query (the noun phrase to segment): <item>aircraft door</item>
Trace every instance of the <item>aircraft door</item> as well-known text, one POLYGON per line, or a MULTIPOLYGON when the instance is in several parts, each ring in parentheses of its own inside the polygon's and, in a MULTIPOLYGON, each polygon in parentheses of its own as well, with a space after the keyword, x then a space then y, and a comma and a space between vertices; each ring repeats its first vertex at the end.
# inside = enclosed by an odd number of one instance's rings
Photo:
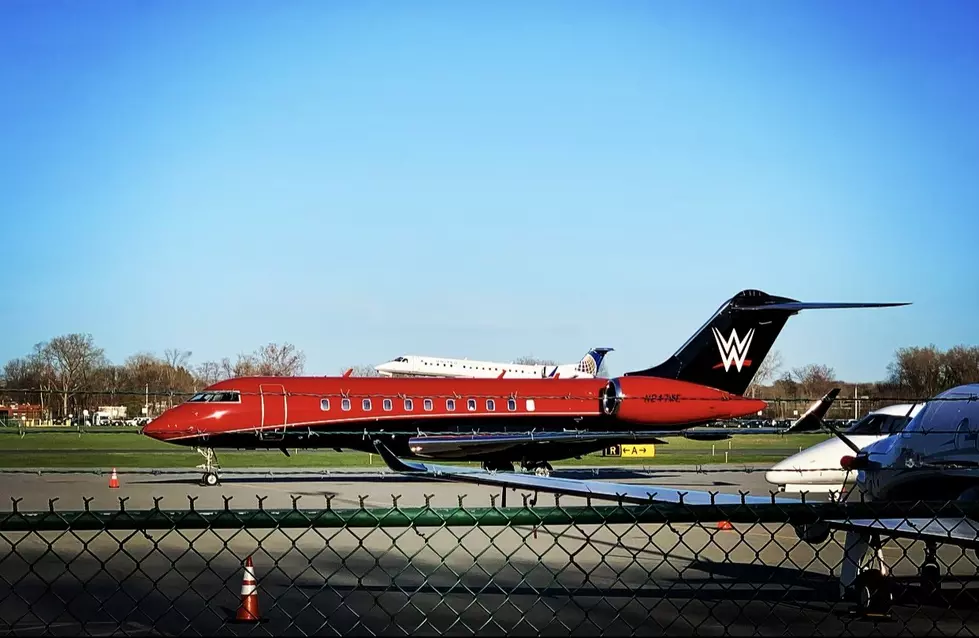
POLYGON ((262 384, 260 389, 262 404, 262 425, 261 438, 268 440, 277 440, 284 437, 284 427, 287 422, 287 399, 284 386, 280 384, 262 384), (283 426, 273 428, 267 426, 283 426))

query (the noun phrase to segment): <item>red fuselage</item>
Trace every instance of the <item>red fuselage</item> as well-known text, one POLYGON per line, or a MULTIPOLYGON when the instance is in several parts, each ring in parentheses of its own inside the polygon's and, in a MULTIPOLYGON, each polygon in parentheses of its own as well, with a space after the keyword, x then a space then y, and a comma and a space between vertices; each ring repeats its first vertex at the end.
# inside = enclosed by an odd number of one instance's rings
MULTIPOLYGON (((163 413, 143 428, 144 435, 177 444, 216 449, 295 448, 344 448, 374 452, 372 441, 380 436, 397 455, 414 456, 409 440, 429 434, 470 436, 493 433, 563 432, 567 430, 613 432, 661 431, 754 414, 766 406, 764 402, 681 381, 651 377, 510 380, 500 379, 305 377, 254 377, 233 379, 214 384, 186 402, 163 413)), ((597 450, 558 449, 551 448, 542 457, 563 458, 597 450)), ((458 460, 470 458, 464 449, 458 460)), ((503 449, 498 456, 505 457, 510 453, 503 449)))

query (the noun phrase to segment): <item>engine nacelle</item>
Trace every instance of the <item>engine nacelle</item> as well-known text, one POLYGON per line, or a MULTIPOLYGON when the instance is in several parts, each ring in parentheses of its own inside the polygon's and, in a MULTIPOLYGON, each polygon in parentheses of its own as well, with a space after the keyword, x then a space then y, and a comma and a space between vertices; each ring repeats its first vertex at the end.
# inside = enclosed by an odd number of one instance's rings
POLYGON ((611 379, 599 395, 601 413, 624 422, 648 425, 681 425, 742 417, 754 414, 767 407, 764 401, 743 397, 705 386, 677 380, 652 377, 629 376, 611 379))

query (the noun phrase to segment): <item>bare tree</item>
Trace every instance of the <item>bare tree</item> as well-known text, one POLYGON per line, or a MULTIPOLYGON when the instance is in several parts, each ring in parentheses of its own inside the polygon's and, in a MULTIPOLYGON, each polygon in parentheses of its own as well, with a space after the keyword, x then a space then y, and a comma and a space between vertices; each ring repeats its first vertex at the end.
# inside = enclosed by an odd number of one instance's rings
POLYGON ((960 385, 979 382, 979 346, 967 347, 963 345, 958 345, 942 353, 941 378, 941 388, 946 389, 960 385))
POLYGON ((57 389, 61 397, 63 415, 67 416, 69 408, 69 399, 84 386, 93 370, 103 365, 105 361, 103 349, 96 347, 92 335, 75 333, 56 337, 40 347, 40 353, 53 386, 57 389))
POLYGON ((348 369, 352 371, 350 376, 357 377, 379 377, 380 375, 373 366, 361 365, 357 365, 355 366, 349 366, 343 369, 341 373, 345 373, 348 369))
POLYGON ((271 343, 259 349, 255 354, 258 374, 265 376, 297 376, 303 374, 305 362, 305 356, 303 352, 296 349, 294 345, 287 343, 280 345, 271 343))
POLYGON ((943 382, 942 375, 943 355, 933 344, 927 347, 912 347, 899 349, 895 354, 895 359, 888 367, 891 382, 908 389, 914 398, 922 398, 931 396, 941 391, 943 382))
POLYGON ((227 379, 241 377, 254 376, 258 374, 258 361, 253 355, 247 354, 239 354, 236 361, 233 364, 230 359, 226 357, 222 359, 220 366, 222 376, 227 379))
POLYGON ((749 388, 752 397, 756 396, 756 391, 758 387, 768 385, 776 376, 782 365, 782 359, 779 351, 775 350, 769 352, 757 370, 749 388))
POLYGON ((168 404, 172 407, 174 393, 189 390, 193 383, 192 376, 187 368, 187 364, 193 352, 175 348, 171 348, 164 351, 163 368, 165 384, 168 395, 168 404))
POLYGON ((798 384, 800 391, 805 398, 814 398, 826 393, 835 382, 835 371, 830 367, 819 364, 810 364, 792 370, 792 376, 798 384))
POLYGON ((211 361, 201 363, 197 366, 194 373, 195 381, 195 390, 209 386, 222 380, 221 367, 218 363, 211 361))

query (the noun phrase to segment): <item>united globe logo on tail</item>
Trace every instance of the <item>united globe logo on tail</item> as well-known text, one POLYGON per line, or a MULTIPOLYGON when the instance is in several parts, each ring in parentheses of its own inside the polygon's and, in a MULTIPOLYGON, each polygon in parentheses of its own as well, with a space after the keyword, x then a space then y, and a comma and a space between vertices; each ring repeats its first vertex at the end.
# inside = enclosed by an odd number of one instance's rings
POLYGON ((745 365, 751 366, 751 361, 746 359, 754 333, 754 328, 749 329, 743 339, 738 336, 736 329, 732 328, 732 331, 728 339, 724 339, 717 328, 713 327, 712 329, 722 362, 714 366, 715 369, 723 366, 726 373, 734 365, 739 373, 745 365))

